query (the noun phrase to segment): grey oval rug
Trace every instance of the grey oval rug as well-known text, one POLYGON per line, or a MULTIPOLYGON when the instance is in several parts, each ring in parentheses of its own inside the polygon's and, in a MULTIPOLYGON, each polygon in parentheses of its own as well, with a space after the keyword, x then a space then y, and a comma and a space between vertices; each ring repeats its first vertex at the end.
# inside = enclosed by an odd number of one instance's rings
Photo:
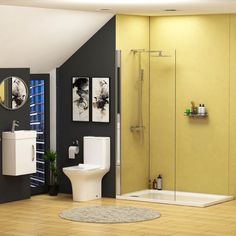
POLYGON ((132 207, 120 206, 94 206, 92 207, 76 208, 63 211, 59 215, 61 218, 73 221, 75 221, 93 223, 128 223, 137 222, 155 219, 160 217, 160 213, 156 211, 149 209, 132 207))

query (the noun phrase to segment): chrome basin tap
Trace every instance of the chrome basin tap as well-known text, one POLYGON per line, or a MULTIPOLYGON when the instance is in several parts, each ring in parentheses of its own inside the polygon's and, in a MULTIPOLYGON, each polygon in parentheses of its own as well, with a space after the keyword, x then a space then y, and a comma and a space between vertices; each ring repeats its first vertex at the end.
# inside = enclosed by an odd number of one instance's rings
POLYGON ((14 132, 16 127, 19 127, 19 121, 15 120, 13 120, 12 125, 11 133, 12 132, 14 132))

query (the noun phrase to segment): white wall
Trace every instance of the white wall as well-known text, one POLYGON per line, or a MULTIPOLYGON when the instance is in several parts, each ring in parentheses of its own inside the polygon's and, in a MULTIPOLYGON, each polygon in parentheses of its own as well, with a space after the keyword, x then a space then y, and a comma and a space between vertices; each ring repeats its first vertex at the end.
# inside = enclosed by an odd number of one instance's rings
POLYGON ((113 16, 112 14, 91 12, 86 12, 67 10, 48 9, 28 7, 5 6, 0 5, 0 67, 4 68, 11 67, 29 67, 32 73, 50 72, 54 68, 58 67, 62 64, 109 20, 113 16))

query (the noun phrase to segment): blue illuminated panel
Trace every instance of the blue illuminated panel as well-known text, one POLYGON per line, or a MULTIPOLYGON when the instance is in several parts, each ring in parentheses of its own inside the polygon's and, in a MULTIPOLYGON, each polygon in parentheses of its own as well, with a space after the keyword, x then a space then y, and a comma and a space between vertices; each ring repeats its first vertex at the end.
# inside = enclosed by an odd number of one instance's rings
POLYGON ((37 130, 36 151, 37 156, 36 160, 37 166, 37 171, 36 173, 31 175, 31 187, 37 187, 44 186, 45 182, 45 163, 43 157, 43 156, 45 152, 45 116, 44 112, 45 108, 44 99, 45 101, 44 85, 45 85, 43 80, 31 80, 30 83, 30 122, 31 130, 37 130))

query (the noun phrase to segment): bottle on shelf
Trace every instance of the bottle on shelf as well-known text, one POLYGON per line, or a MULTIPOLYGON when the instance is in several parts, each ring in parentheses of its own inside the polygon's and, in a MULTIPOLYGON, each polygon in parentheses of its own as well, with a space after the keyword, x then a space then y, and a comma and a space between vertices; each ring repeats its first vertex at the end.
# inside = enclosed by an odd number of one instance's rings
POLYGON ((157 178, 157 190, 162 190, 162 176, 159 174, 157 178))
POLYGON ((153 181, 153 189, 157 189, 157 182, 155 178, 153 181))
POLYGON ((202 110, 202 105, 200 103, 198 109, 198 114, 201 114, 202 110))
POLYGON ((204 104, 202 104, 201 111, 201 115, 204 116, 206 112, 204 104))

